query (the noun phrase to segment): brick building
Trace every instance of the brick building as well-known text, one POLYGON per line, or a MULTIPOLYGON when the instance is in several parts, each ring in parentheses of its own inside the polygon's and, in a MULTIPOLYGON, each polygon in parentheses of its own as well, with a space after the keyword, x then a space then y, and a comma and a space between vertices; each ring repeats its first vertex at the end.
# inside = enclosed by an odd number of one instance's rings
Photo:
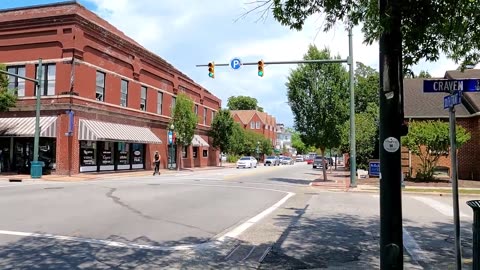
POLYGON ((250 130, 255 132, 261 134, 272 142, 272 148, 276 143, 276 121, 274 117, 266 113, 255 110, 232 110, 231 113, 233 118, 235 122, 240 123, 242 127, 246 130, 250 130))
MULTIPOLYGON (((457 124, 460 125, 470 132, 471 138, 467 143, 458 150, 458 174, 460 179, 467 179, 480 180, 480 93, 475 92, 473 93, 464 93, 462 101, 462 104, 456 106, 456 112, 457 124)), ((441 120, 447 122, 449 117, 448 110, 443 109, 443 97, 447 95, 444 93, 423 93, 423 78, 418 78, 414 79, 404 79, 405 115, 406 121, 419 120, 441 120)), ((412 155, 405 149, 403 149, 402 156, 402 164, 404 173, 410 171, 414 176, 420 163, 420 159, 416 156, 412 155)), ((456 71, 446 71, 444 78, 447 79, 480 78, 480 70, 465 70, 464 72, 456 71)), ((450 168, 450 157, 441 157, 437 166, 442 166, 450 168)))
MULTIPOLYGON (((46 163, 45 169, 57 174, 140 169, 150 169, 153 153, 158 150, 163 157, 161 167, 167 167, 167 157, 172 158, 172 163, 176 164, 176 146, 172 151, 168 144, 167 131, 171 116, 171 109, 175 104, 176 95, 181 92, 185 93, 195 101, 195 110, 199 116, 199 121, 192 144, 182 151, 184 167, 216 165, 219 154, 209 146, 207 132, 215 113, 221 106, 221 100, 215 96, 158 56, 152 53, 111 25, 75 1, 61 3, 5 10, 0 10, 0 63, 5 64, 9 71, 35 79, 39 58, 43 60, 44 80, 41 101, 41 117, 40 160, 46 163)), ((17 89, 18 99, 17 106, 8 112, 0 114, 1 171, 29 172, 28 161, 32 160, 35 100, 34 84, 11 76, 9 87, 17 89)))

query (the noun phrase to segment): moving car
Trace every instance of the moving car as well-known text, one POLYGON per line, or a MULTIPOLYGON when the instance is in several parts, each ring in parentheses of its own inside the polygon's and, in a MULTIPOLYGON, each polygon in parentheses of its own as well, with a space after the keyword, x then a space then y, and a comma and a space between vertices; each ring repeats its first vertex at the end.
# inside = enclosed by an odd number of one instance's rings
POLYGON ((264 162, 264 166, 273 166, 271 165, 275 166, 279 166, 280 164, 280 159, 276 156, 267 156, 264 162))
POLYGON ((294 164, 294 160, 290 157, 284 157, 282 160, 282 164, 287 165, 292 165, 294 164))
POLYGON ((239 168, 256 168, 258 163, 256 159, 257 158, 255 158, 251 156, 244 156, 237 161, 236 166, 237 170, 239 168))
POLYGON ((298 155, 297 157, 296 155, 295 161, 298 162, 303 162, 304 161, 304 157, 300 155, 298 155))
POLYGON ((307 156, 305 160, 307 163, 308 164, 313 164, 314 158, 311 156, 307 156))
POLYGON ((319 168, 323 168, 322 161, 323 159, 323 164, 324 164, 326 169, 328 169, 328 160, 326 158, 322 158, 322 156, 317 156, 314 158, 313 165, 313 169, 319 168))

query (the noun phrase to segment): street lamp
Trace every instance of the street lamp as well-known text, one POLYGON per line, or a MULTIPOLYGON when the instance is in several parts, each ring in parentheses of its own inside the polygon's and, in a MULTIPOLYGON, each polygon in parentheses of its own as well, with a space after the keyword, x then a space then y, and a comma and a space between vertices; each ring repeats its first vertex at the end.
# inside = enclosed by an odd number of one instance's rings
POLYGON ((261 142, 257 141, 257 145, 256 150, 258 159, 260 160, 260 154, 259 147, 260 143, 261 142))
POLYGON ((169 164, 169 169, 172 170, 173 170, 173 153, 174 155, 173 146, 173 137, 174 125, 172 122, 169 127, 168 137, 168 141, 170 144, 169 164))

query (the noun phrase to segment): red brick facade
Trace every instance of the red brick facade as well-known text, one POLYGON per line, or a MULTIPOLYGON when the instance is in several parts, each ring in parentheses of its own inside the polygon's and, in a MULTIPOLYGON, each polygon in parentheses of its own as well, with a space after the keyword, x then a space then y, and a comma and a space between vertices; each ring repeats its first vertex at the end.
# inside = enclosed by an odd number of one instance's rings
POLYGON ((261 134, 272 142, 273 147, 276 143, 276 131, 275 129, 276 125, 276 121, 274 117, 266 113, 253 110, 232 110, 232 116, 235 122, 239 123, 246 130, 250 130, 259 134, 261 134))
MULTIPOLYGON (((62 3, 33 8, 6 10, 1 12, 0 21, 0 36, 2 43, 0 53, 0 62, 10 66, 18 66, 25 67, 25 76, 35 79, 37 59, 42 58, 44 64, 55 64, 54 94, 42 96, 41 116, 57 116, 56 153, 56 174, 79 173, 79 150, 78 129, 80 119, 86 119, 149 128, 164 143, 160 144, 147 144, 145 152, 146 170, 151 168, 151 161, 154 151, 158 151, 163 158, 161 167, 166 167, 168 150, 167 126, 171 119, 172 100, 180 92, 186 93, 198 107, 199 122, 196 133, 209 143, 207 133, 214 113, 220 109, 221 101, 164 60, 148 51, 134 41, 94 14, 77 3, 62 3), (98 101, 96 94, 96 78, 97 72, 105 73, 103 101, 98 101), (69 117, 65 112, 70 109, 75 112, 73 137, 64 135, 68 131, 69 117), (121 80, 128 81, 127 107, 121 105, 121 80), (146 109, 141 111, 141 87, 146 87, 146 109), (161 111, 157 112, 159 93, 163 95, 161 111), (70 96, 69 90, 76 94, 70 96)), ((35 102, 33 82, 25 82, 25 97, 19 97, 17 107, 6 113, 1 114, 0 117, 19 117, 34 116, 35 102)), ((197 158, 193 158, 193 147, 189 146, 187 158, 183 160, 184 167, 191 167, 216 165, 218 161, 218 152, 210 147, 199 147, 197 158), (203 150, 208 150, 207 158, 203 156, 203 150)))

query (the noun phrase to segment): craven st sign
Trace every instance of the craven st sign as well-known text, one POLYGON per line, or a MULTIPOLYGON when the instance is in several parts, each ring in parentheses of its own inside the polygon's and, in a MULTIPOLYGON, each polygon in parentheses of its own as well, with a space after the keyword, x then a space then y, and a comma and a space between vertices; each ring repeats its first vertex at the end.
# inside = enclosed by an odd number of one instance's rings
POLYGON ((452 93, 457 91, 464 92, 473 92, 480 91, 480 79, 464 79, 462 80, 424 80, 423 85, 423 92, 437 92, 452 93))

